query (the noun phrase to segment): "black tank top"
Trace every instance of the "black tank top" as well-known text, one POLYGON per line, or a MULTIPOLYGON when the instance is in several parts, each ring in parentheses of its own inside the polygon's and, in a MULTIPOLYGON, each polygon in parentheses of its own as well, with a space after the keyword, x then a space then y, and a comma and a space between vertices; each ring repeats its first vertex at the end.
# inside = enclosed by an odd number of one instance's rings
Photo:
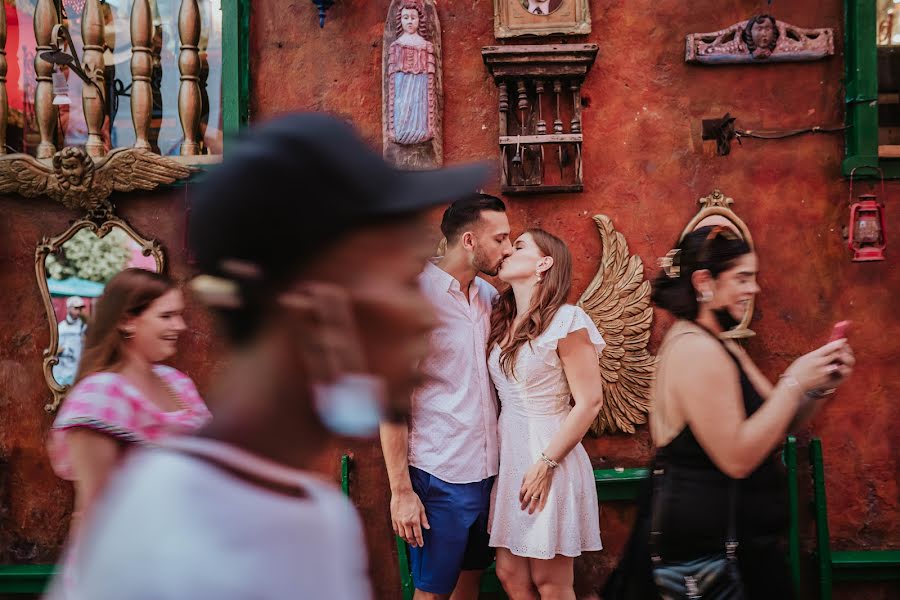
MULTIPOLYGON (((667 494, 662 520, 663 537, 661 541, 663 553, 668 559, 695 557, 700 553, 721 551, 727 526, 729 477, 714 464, 687 426, 668 444, 657 451, 656 462, 665 466, 667 494)), ((767 458, 749 476, 738 483, 737 511, 736 520, 739 540, 748 541, 752 539, 781 535, 786 531, 788 520, 788 507, 784 469, 778 452, 767 458)), ((725 348, 739 371, 743 402, 748 418, 763 405, 763 399, 751 382, 738 359, 725 348)))

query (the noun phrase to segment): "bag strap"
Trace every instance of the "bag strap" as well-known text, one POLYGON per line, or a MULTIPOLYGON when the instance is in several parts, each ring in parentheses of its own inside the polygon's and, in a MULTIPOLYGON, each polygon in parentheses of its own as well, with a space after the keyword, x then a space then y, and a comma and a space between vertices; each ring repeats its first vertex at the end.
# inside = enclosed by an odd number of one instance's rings
POLYGON ((659 550, 662 533, 661 523, 662 519, 661 515, 663 506, 663 478, 665 475, 665 470, 660 464, 654 464, 652 472, 653 486, 653 493, 651 509, 651 525, 649 545, 652 563, 656 565, 662 564, 662 558, 659 550))
POLYGON ((725 543, 726 558, 730 561, 735 561, 737 551, 739 544, 737 532, 737 525, 736 521, 737 515, 738 480, 732 478, 729 485, 728 512, 728 520, 725 543))

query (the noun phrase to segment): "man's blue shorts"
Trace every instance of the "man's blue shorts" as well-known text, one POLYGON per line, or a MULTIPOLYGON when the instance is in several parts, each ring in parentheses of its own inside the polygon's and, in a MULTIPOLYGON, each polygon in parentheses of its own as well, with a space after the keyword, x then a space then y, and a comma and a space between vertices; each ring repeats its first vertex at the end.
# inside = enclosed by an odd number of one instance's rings
POLYGON ((460 484, 448 483, 415 467, 409 467, 412 486, 424 506, 430 529, 423 529, 423 548, 409 548, 413 581, 416 589, 434 594, 451 594, 461 571, 486 569, 494 560, 494 551, 488 544, 487 521, 494 476, 479 482, 460 484))

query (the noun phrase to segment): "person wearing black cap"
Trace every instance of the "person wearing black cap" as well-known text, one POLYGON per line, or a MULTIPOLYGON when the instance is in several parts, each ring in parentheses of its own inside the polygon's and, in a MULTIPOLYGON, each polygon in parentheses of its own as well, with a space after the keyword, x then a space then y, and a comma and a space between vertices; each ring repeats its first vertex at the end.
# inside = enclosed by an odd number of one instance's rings
POLYGON ((316 457, 334 436, 374 436, 383 417, 404 417, 434 316, 416 281, 431 249, 421 215, 426 209, 472 193, 488 174, 485 166, 473 165, 422 172, 401 172, 391 168, 362 142, 351 126, 326 114, 297 114, 277 119, 248 132, 192 197, 189 245, 202 273, 191 286, 218 316, 231 349, 228 366, 207 398, 215 413, 212 423, 193 436, 175 440, 152 451, 136 452, 111 484, 79 547, 77 599, 264 598, 363 600, 371 597, 361 524, 350 502, 334 487, 308 472, 316 457))

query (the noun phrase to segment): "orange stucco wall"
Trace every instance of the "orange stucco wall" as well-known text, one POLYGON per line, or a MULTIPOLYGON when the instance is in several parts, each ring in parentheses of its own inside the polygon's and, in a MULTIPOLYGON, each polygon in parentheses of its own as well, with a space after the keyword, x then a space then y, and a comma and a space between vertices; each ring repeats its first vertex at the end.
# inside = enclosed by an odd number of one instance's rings
MULTIPOLYGON (((840 231, 847 221, 848 184, 840 175, 842 135, 809 135, 778 141, 745 140, 726 157, 708 156, 697 139, 699 120, 731 113, 743 129, 786 129, 843 123, 842 1, 838 0, 775 2, 771 9, 778 18, 803 27, 835 27, 836 55, 820 62, 756 66, 690 67, 683 62, 685 33, 717 30, 768 8, 763 1, 592 0, 593 32, 575 40, 597 43, 601 52, 584 85, 584 193, 507 198, 514 231, 537 224, 558 234, 570 244, 575 260, 574 301, 597 271, 601 249, 592 214, 609 215, 652 276, 657 256, 663 256, 697 208, 696 200, 718 188, 735 200, 734 208, 750 228, 758 247, 762 271, 750 353, 773 379, 798 355, 824 341, 833 321, 854 319, 852 338, 860 364, 853 378, 809 428, 800 433, 801 448, 812 434, 824 440, 833 548, 899 548, 897 399, 900 394, 900 323, 894 296, 900 289, 897 262, 900 222, 893 199, 900 198, 900 184, 887 183, 889 258, 882 263, 852 264, 840 231)), ((64 536, 71 497, 69 486, 56 480, 47 462, 42 442, 51 419, 41 408, 47 397, 39 367, 49 334, 33 271, 34 248, 41 237, 59 234, 75 215, 50 203, 3 197, 0 224, 0 282, 4 314, 0 326, 0 563, 54 561, 64 536)), ((352 117, 374 147, 381 146, 381 41, 388 0, 338 0, 321 30, 310 1, 271 0, 253 4, 251 27, 252 119, 259 120, 294 109, 329 110, 352 117)), ((492 1, 440 0, 437 5, 443 29, 444 155, 447 163, 497 156, 497 90, 482 63, 480 48, 494 44, 492 1)), ((355 456, 351 495, 364 519, 378 598, 400 598, 396 559, 388 515, 389 494, 381 454, 375 443, 327 449, 321 460, 322 469, 336 475, 338 455, 349 449, 355 456)), ((145 196, 120 198, 121 214, 142 233, 162 241, 175 276, 188 274, 183 243, 185 187, 145 196)), ((627 504, 611 503, 600 510, 605 551, 576 561, 577 587, 581 594, 605 579, 624 543, 633 513, 627 504)), ((643 427, 635 436, 615 435, 584 442, 598 467, 641 466, 650 454, 649 437, 643 427)), ((177 362, 205 387, 216 369, 209 322, 195 309, 189 315, 193 327, 177 362)), ((899 591, 896 585, 836 587, 840 598, 886 598, 899 591)), ((804 508, 802 528, 806 588, 814 588, 812 520, 804 508)), ((669 321, 657 313, 651 347, 654 351, 669 321)), ((811 497, 802 451, 801 501, 811 497)), ((485 191, 497 193, 500 183, 492 180, 485 191)))

